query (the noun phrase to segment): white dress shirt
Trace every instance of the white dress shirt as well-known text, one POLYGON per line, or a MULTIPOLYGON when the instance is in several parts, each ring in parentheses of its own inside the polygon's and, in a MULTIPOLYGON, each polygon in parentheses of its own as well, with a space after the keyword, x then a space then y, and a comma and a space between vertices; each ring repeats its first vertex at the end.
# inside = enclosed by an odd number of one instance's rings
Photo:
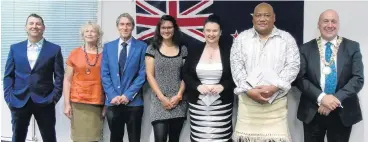
POLYGON ((280 90, 279 98, 283 96, 288 92, 291 87, 291 84, 296 78, 300 68, 300 57, 298 48, 295 39, 287 32, 278 29, 274 27, 270 36, 266 41, 262 41, 258 34, 254 28, 244 31, 235 39, 231 49, 231 53, 230 58, 232 75, 236 86, 234 93, 240 95, 245 93, 253 87, 246 83, 247 76, 255 69, 260 68, 272 70, 277 74, 279 78, 276 85, 280 90))
POLYGON ((32 70, 34 66, 38 58, 38 57, 43 45, 44 39, 42 38, 39 42, 35 43, 31 43, 28 39, 27 48, 27 54, 28 60, 31 68, 32 70))
MULTIPOLYGON (((124 42, 120 37, 118 47, 118 61, 119 61, 121 50, 122 52, 123 46, 121 44, 124 42)), ((125 59, 128 59, 130 49, 131 45, 132 37, 130 39, 126 41, 127 45, 126 49, 127 47, 127 58, 125 59)))

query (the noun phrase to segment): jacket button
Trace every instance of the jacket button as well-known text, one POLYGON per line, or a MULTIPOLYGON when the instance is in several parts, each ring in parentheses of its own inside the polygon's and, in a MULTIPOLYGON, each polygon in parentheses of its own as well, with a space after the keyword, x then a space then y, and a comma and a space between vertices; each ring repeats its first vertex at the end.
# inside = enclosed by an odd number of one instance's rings
POLYGON ((120 86, 117 87, 120 88, 120 86))

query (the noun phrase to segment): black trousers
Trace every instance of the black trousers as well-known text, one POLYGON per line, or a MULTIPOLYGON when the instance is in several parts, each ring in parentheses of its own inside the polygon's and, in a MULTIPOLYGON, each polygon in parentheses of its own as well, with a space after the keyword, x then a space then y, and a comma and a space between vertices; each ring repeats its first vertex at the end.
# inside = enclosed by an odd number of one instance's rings
POLYGON ((180 135, 185 119, 183 118, 174 118, 176 119, 162 120, 152 122, 154 134, 155 142, 167 142, 167 135, 169 138, 169 142, 179 142, 180 135))
POLYGON ((303 123, 304 131, 304 141, 307 142, 324 142, 324 139, 327 132, 327 138, 328 142, 349 142, 350 135, 352 127, 351 126, 347 127, 343 125, 338 114, 338 112, 340 108, 335 109, 337 110, 331 112, 328 116, 320 115, 317 111, 317 113, 312 121, 308 124, 303 123))
POLYGON ((141 128, 142 119, 143 113, 143 106, 137 106, 132 107, 124 105, 120 105, 116 106, 110 106, 107 108, 106 115, 110 131, 110 142, 121 142, 123 141, 124 133, 124 128, 126 124, 128 126, 127 127, 129 142, 140 142, 141 128))
POLYGON ((55 127, 56 123, 55 110, 55 104, 53 103, 46 105, 40 105, 33 103, 32 99, 29 99, 25 106, 21 108, 17 108, 9 106, 11 113, 12 121, 11 119, 12 125, 12 130, 13 134, 12 138, 12 142, 25 142, 28 130, 28 128, 32 114, 34 115, 35 119, 37 122, 43 141, 44 142, 56 142, 56 136, 55 127))

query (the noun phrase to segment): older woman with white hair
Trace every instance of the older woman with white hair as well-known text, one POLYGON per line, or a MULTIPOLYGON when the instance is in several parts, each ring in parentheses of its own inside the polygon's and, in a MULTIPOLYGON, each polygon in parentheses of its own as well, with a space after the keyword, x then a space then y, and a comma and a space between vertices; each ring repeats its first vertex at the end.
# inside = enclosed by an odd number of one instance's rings
POLYGON ((105 97, 103 92, 100 75, 100 65, 102 57, 102 47, 101 40, 103 33, 99 25, 89 22, 81 27, 81 35, 84 42, 82 46, 75 48, 70 54, 66 63, 67 64, 64 79, 63 94, 64 92, 64 113, 71 121, 71 137, 73 141, 100 141, 103 128, 103 118, 104 114, 103 110, 105 97))

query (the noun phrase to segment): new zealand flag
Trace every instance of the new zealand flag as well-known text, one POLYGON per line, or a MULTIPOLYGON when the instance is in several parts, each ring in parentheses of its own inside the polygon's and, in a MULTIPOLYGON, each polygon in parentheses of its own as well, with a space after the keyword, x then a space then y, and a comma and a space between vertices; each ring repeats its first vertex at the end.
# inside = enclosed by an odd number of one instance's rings
MULTIPOLYGON (((222 30, 222 42, 230 47, 234 38, 236 38, 237 34, 244 30, 251 28, 253 26, 252 21, 252 14, 256 5, 260 3, 259 1, 211 1, 206 0, 202 1, 136 1, 136 12, 137 38, 146 41, 154 36, 155 27, 162 15, 167 14, 175 17, 184 37, 183 40, 188 46, 194 48, 204 42, 203 27, 204 22, 209 15, 214 13, 220 17, 223 25, 222 30)), ((276 20, 275 24, 277 28, 287 31, 296 39, 298 45, 303 44, 303 33, 304 1, 270 1, 272 2, 267 2, 273 6, 276 16, 276 20)))

